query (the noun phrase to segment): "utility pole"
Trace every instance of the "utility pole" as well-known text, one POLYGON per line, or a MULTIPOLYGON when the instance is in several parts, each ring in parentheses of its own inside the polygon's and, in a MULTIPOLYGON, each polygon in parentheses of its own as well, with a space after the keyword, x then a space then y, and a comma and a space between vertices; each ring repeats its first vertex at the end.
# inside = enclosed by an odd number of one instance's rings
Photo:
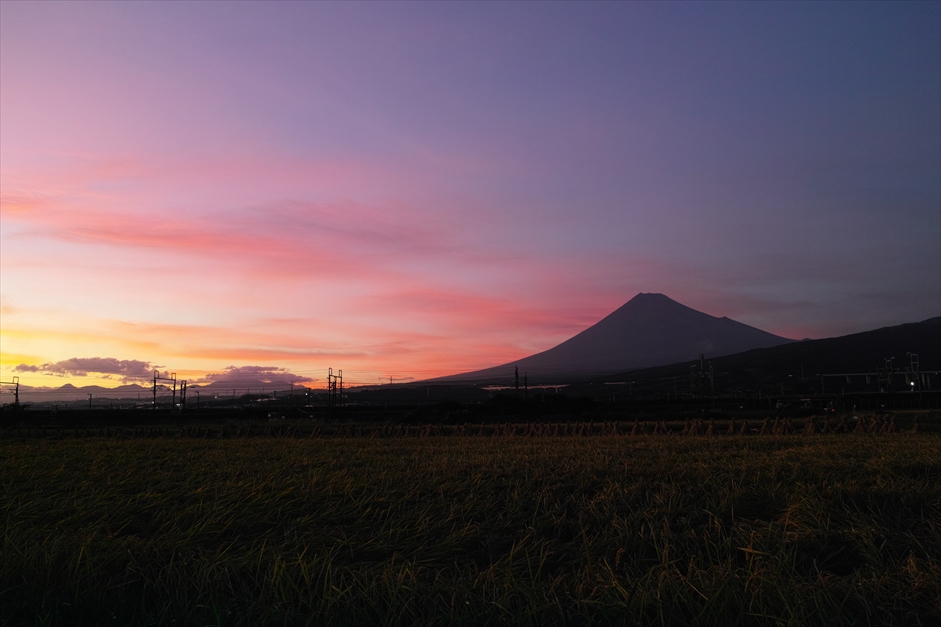
POLYGON ((90 393, 88 394, 89 400, 89 410, 93 409, 92 408, 92 394, 90 393))
POLYGON ((920 379, 920 371, 919 358, 917 353, 908 353, 909 359, 910 360, 909 369, 911 373, 911 392, 914 393, 916 387, 918 388, 919 400, 919 409, 922 405, 922 387, 920 379))
POLYGON ((909 369, 911 376, 911 391, 914 392, 917 385, 920 391, 919 380, 919 373, 920 367, 918 354, 910 352, 906 354, 909 358, 909 369))

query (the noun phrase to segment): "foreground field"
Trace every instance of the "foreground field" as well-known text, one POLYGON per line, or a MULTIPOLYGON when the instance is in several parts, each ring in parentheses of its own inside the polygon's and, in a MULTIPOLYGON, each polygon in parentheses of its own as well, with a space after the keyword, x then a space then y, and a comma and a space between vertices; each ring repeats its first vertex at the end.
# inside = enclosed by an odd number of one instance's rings
POLYGON ((68 625, 261 625, 383 624, 388 625, 567 624, 672 625, 941 625, 941 437, 921 433, 763 437, 592 437, 243 439, 0 439, 0 505, 3 533, 0 567, 0 622, 5 624, 68 625))

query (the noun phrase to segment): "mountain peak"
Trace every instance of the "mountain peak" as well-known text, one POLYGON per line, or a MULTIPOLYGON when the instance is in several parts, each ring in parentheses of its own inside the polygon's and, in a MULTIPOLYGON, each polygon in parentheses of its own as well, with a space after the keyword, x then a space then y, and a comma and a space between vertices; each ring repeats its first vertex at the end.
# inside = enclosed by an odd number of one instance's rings
POLYGON ((656 308, 659 310, 675 310, 696 311, 680 303, 661 293, 639 293, 621 307, 635 309, 639 307, 650 308, 656 308))
POLYGON ((582 377, 696 360, 701 353, 710 358, 787 343, 792 341, 724 317, 720 318, 692 309, 660 293, 639 293, 619 308, 592 326, 553 348, 502 366, 447 378, 460 380, 505 376, 505 371, 512 373, 514 366, 529 373, 532 380, 582 377))
POLYGON ((663 302, 667 301, 672 302, 676 302, 665 295, 661 293, 639 293, 627 302, 654 302, 658 301, 663 302))

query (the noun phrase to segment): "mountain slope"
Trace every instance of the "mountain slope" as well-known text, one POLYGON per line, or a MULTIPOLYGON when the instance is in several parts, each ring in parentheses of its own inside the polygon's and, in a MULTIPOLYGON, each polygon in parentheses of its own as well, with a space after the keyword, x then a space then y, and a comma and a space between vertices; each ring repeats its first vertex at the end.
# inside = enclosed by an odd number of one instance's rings
MULTIPOLYGON (((909 356, 912 352, 919 356, 919 371, 930 376, 924 381, 926 390, 938 390, 938 380, 935 374, 941 369, 941 316, 924 321, 894 326, 838 337, 796 342, 709 359, 715 373, 715 392, 720 395, 732 392, 741 393, 764 388, 767 394, 769 385, 776 391, 783 382, 788 393, 821 389, 821 375, 828 375, 826 390, 878 391, 880 385, 875 371, 884 367, 886 359, 894 358, 893 367, 900 382, 911 364, 909 356), (869 380, 859 377, 847 378, 834 376, 857 373, 870 374, 869 380)), ((594 385, 609 379, 635 382, 631 390, 640 397, 676 392, 678 380, 683 388, 689 385, 690 363, 675 363, 656 367, 625 372, 595 380, 594 385)), ((588 395, 594 393, 587 382, 584 387, 572 388, 569 393, 588 395)))
MULTIPOLYGON (((711 360, 717 372, 738 376, 748 374, 773 378, 797 377, 803 372, 806 377, 840 373, 875 373, 878 368, 885 366, 885 359, 894 358, 893 367, 896 371, 903 371, 910 367, 909 353, 919 355, 919 371, 926 372, 941 370, 941 316, 917 323, 910 323, 837 337, 796 342, 787 345, 753 350, 711 360)), ((689 363, 678 363, 631 373, 631 376, 672 377, 689 373, 689 363)))
POLYGON ((492 368, 436 379, 449 382, 504 381, 512 379, 514 370, 518 366, 521 376, 527 372, 530 383, 588 377, 596 375, 644 368, 692 360, 702 352, 709 358, 784 344, 792 341, 726 318, 717 318, 685 306, 661 294, 639 294, 624 305, 591 327, 553 348, 523 359, 492 368))

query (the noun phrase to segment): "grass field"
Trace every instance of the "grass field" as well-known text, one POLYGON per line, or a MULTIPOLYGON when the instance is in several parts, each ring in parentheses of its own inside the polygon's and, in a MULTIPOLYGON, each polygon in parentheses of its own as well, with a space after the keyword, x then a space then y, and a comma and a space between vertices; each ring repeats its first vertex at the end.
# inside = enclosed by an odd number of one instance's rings
POLYGON ((3 534, 0 568, 0 623, 12 625, 553 625, 941 625, 941 436, 907 434, 786 436, 386 437, 103 438, 0 438, 0 506, 3 534))

